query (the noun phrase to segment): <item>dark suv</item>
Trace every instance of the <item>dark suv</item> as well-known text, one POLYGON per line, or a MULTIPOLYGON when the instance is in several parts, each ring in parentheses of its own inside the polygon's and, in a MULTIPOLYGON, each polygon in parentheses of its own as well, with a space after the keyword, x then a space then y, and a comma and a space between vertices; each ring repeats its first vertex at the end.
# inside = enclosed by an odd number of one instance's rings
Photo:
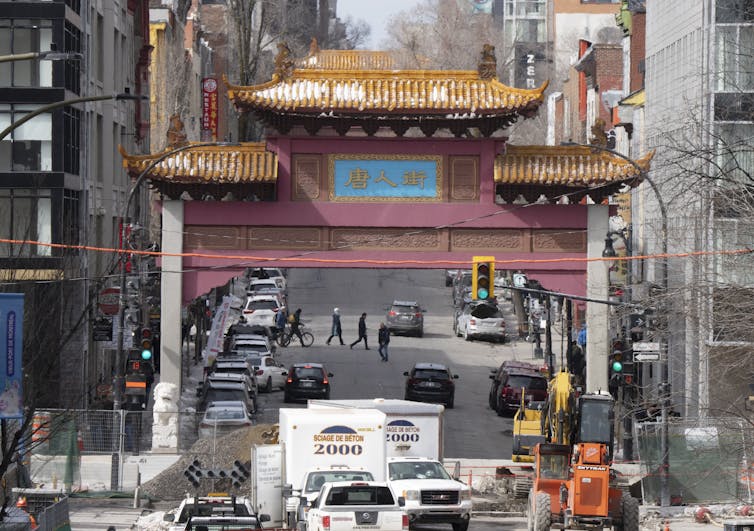
POLYGON ((394 301, 389 309, 387 309, 386 324, 391 333, 409 333, 421 338, 423 335, 423 315, 425 311, 416 301, 394 301))
POLYGON ((406 378, 404 400, 444 403, 449 410, 454 407, 455 380, 458 376, 451 373, 445 365, 434 363, 418 363, 408 372, 403 372, 406 378))
POLYGON ((284 390, 284 401, 287 403, 299 399, 305 400, 310 398, 321 399, 330 399, 330 387, 329 378, 334 375, 326 371, 325 367, 319 363, 295 363, 289 368, 284 390))
POLYGON ((548 394, 548 383, 547 378, 536 365, 524 362, 510 361, 504 361, 498 369, 493 369, 490 378, 492 382, 489 394, 489 406, 501 416, 507 413, 513 413, 520 407, 522 389, 525 389, 525 399, 526 403, 533 402, 546 401, 548 394))

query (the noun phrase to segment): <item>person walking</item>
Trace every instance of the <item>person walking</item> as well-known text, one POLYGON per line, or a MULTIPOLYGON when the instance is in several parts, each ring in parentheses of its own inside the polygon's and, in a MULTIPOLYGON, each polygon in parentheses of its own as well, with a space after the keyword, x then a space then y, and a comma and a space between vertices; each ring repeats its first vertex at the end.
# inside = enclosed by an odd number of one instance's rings
POLYGON ((358 336, 357 340, 350 344, 351 349, 363 339, 365 346, 365 350, 370 350, 368 346, 367 339, 367 329, 365 320, 367 315, 366 313, 362 313, 358 323, 358 336))
POLYGON ((288 318, 287 310, 285 306, 281 306, 278 311, 275 317, 276 333, 281 336, 284 332, 285 328, 288 318))
POLYGON ((291 324, 291 337, 295 334, 298 338, 300 342, 302 347, 307 347, 304 343, 302 335, 300 329, 301 323, 300 316, 302 311, 299 307, 294 313, 292 317, 291 324))
POLYGON ((342 337, 342 328, 340 318, 339 308, 335 307, 333 311, 332 318, 332 323, 331 334, 327 340, 325 341, 328 346, 333 338, 334 337, 338 336, 341 346, 345 344, 342 337))
POLYGON ((378 351, 381 357, 381 361, 388 362, 388 345, 390 341, 390 331, 386 326, 383 321, 380 325, 378 333, 378 340, 379 346, 378 351))

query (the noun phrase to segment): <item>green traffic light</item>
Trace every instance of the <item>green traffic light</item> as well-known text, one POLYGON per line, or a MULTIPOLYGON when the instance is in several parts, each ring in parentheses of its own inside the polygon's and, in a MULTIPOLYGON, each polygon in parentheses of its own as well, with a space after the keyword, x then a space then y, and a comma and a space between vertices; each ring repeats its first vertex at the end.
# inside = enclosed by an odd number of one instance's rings
POLYGON ((485 289, 480 287, 477 291, 477 298, 483 300, 488 298, 489 292, 485 289))
POLYGON ((150 360, 152 356, 152 352, 150 350, 146 350, 146 349, 141 352, 141 356, 143 360, 150 360))
POLYGON ((612 364, 612 370, 615 372, 621 372, 622 370, 622 363, 618 361, 614 361, 612 364))

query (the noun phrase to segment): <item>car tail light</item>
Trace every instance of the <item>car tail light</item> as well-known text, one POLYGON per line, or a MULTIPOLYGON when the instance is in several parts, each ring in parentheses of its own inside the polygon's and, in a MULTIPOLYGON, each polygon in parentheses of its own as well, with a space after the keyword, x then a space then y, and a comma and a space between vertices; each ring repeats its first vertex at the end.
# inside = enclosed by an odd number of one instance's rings
POLYGON ((501 390, 501 395, 506 397, 511 396, 513 391, 512 388, 508 387, 503 387, 501 390))
POLYGON ((322 517, 322 525, 323 529, 329 530, 330 528, 330 522, 331 520, 329 515, 326 515, 322 517))
POLYGON ((203 422, 199 425, 200 428, 204 428, 207 429, 212 427, 211 425, 203 422))
POLYGON ((325 385, 328 385, 329 383, 328 378, 325 376, 323 379, 322 383, 325 385))
POLYGON ((244 309, 243 313, 246 314, 251 314, 255 311, 254 310, 244 309))
POLYGON ((293 381, 292 377, 288 377, 286 381, 286 383, 293 383, 293 381))
POLYGON ((501 321, 499 326, 502 328, 506 328, 504 327, 506 326, 504 321, 501 321))
POLYGON ((470 325, 476 325, 476 323, 475 319, 470 319, 469 322, 470 325))
POLYGON ((414 378, 410 378, 408 381, 408 385, 412 385, 410 386, 416 385, 419 381, 418 379, 414 378))
POLYGON ((388 316, 392 317, 396 316, 396 312, 391 310, 390 312, 389 310, 388 316))
POLYGON ((402 514, 402 530, 408 530, 409 528, 409 518, 407 514, 402 514))
POLYGON ((255 373, 256 376, 262 376, 264 373, 264 371, 260 369, 258 370, 256 370, 255 373))
POLYGON ((415 313, 415 317, 418 318, 422 317, 422 314, 420 312, 416 312, 418 313, 415 313))

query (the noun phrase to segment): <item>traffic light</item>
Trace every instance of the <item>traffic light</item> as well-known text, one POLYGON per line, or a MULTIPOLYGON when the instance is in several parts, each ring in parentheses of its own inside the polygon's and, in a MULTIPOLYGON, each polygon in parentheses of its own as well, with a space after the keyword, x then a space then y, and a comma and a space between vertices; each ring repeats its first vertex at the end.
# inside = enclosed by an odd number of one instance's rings
POLYGON ((144 360, 150 360, 152 357, 152 349, 153 335, 151 329, 147 328, 141 329, 141 358, 144 360))
POLYGON ((612 348, 612 353, 610 357, 610 373, 611 377, 617 374, 622 374, 623 368, 623 343, 620 341, 614 341, 612 348))
POLYGON ((629 386, 634 384, 635 368, 633 356, 633 352, 632 348, 629 348, 624 351, 624 357, 622 361, 622 375, 624 383, 629 386))
POLYGON ((195 488, 199 488, 201 478, 203 477, 203 473, 201 465, 198 460, 194 460, 186 469, 184 472, 184 476, 186 476, 188 480, 195 488))
POLYGON ((487 256, 477 256, 473 257, 472 276, 472 299, 479 300, 490 300, 494 298, 494 266, 495 258, 487 256))
POLYGON ((241 484, 249 478, 249 472, 243 464, 239 460, 235 460, 232 471, 230 472, 231 482, 232 486, 236 488, 240 488, 241 484))

